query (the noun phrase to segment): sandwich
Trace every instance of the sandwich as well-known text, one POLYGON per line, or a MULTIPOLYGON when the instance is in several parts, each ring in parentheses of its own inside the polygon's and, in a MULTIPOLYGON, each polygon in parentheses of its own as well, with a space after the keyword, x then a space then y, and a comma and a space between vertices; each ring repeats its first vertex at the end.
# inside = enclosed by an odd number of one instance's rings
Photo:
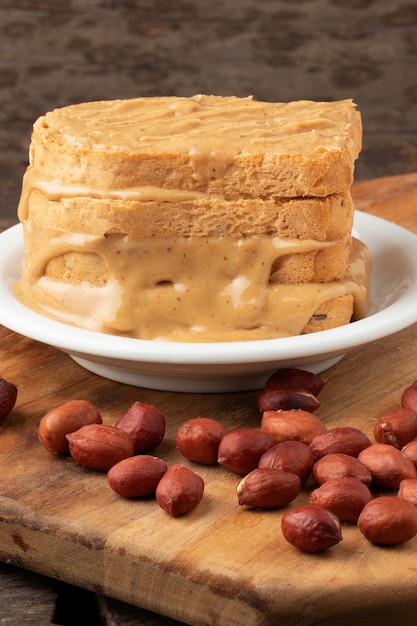
POLYGON ((340 326, 365 315, 368 306, 370 257, 365 245, 351 236, 354 210, 351 194, 355 162, 361 149, 361 117, 352 101, 268 103, 248 98, 198 95, 191 97, 161 97, 80 103, 57 109, 39 118, 34 124, 29 153, 29 165, 24 176, 18 214, 23 225, 24 253, 22 275, 15 291, 27 305, 52 318, 90 330, 129 337, 165 341, 241 341, 298 335, 340 326))

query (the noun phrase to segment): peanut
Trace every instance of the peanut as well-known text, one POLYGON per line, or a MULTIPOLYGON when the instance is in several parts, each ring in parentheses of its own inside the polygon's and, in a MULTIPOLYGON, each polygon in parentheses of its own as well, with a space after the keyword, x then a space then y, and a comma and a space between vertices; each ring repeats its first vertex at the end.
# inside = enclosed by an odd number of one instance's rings
POLYGON ((87 400, 72 400, 50 410, 41 418, 38 429, 38 438, 42 445, 49 451, 53 453, 62 455, 69 454, 69 443, 67 435, 86 425, 95 423, 100 424, 102 420, 100 413, 96 406, 87 400))
POLYGON ((315 436, 326 431, 327 429, 323 422, 316 416, 310 412, 299 409, 298 410, 278 411, 267 411, 263 413, 261 424, 261 430, 273 437, 275 443, 291 440, 301 441, 309 446, 315 436))
POLYGON ((321 404, 315 396, 309 391, 301 387, 294 387, 287 385, 270 385, 261 392, 258 397, 258 407, 261 413, 268 411, 286 410, 297 409, 301 409, 312 412, 320 408, 321 404))
POLYGON ((410 502, 417 507, 417 479, 403 479, 400 483, 397 495, 400 498, 406 500, 410 502))
POLYGON ((155 493, 157 485, 167 470, 167 466, 165 462, 157 457, 149 455, 138 455, 126 458, 120 461, 111 467, 107 474, 107 480, 111 488, 120 495, 126 498, 136 498, 151 495, 155 493))
POLYGON ((274 469, 297 474, 303 483, 309 477, 313 464, 313 454, 309 446, 299 441, 288 440, 274 445, 265 452, 260 459, 258 465, 258 469, 274 469))
POLYGON ((342 540, 341 524, 339 520, 333 513, 322 507, 312 504, 297 507, 290 510, 283 515, 281 522, 281 528, 284 538, 292 545, 300 550, 313 553, 320 552, 330 548, 338 543, 342 540))
POLYGON ((402 448, 401 451, 406 457, 413 461, 414 464, 417 468, 417 441, 411 441, 402 448))
POLYGON ((404 389, 401 398, 401 404, 403 408, 407 408, 413 410, 417 412, 417 380, 411 384, 404 389))
POLYGON ((12 383, 1 377, 0 378, 0 420, 1 420, 8 416, 14 407, 17 399, 17 395, 18 391, 16 386, 12 383))
POLYGON ((238 503, 245 506, 264 509, 274 509, 282 507, 288 504, 298 496, 301 490, 301 481, 298 475, 274 469, 255 469, 244 477, 237 486, 238 503))
POLYGON ((356 478, 350 477, 344 477, 336 479, 329 480, 310 493, 310 500, 311 504, 322 506, 336 515, 341 521, 352 522, 357 522, 359 515, 366 503, 370 501, 373 497, 369 489, 363 482, 356 478))
POLYGON ((176 444, 179 451, 184 457, 190 460, 201 464, 208 465, 217 463, 219 445, 221 440, 226 433, 226 428, 218 421, 210 418, 202 417, 198 417, 190 420, 181 425, 178 430, 176 436, 176 444))
POLYGON ((381 443, 375 443, 370 446, 361 452, 358 457, 359 461, 371 472, 372 478, 372 483, 377 486, 390 489, 396 489, 404 478, 417 478, 417 470, 412 461, 402 454, 402 452, 392 445, 381 443))
POLYGON ((134 442, 131 436, 127 433, 115 426, 94 423, 83 426, 79 429, 67 435, 69 443, 70 454, 77 463, 88 468, 107 471, 114 465, 123 459, 133 456, 135 449, 134 442))
POLYGON ((350 477, 357 478, 367 486, 371 484, 372 480, 372 476, 371 472, 358 458, 341 453, 332 453, 326 455, 314 463, 312 470, 313 478, 320 485, 330 480, 346 477, 350 477))
POLYGON ((327 430, 327 431, 316 436, 311 443, 310 447, 313 453, 315 461, 330 453, 343 453, 348 455, 357 457, 360 452, 371 444, 370 439, 360 430, 356 428, 347 426, 345 427, 335 427, 327 430))
POLYGON ((295 368, 285 368, 275 372, 269 376, 264 386, 267 387, 279 385, 286 385, 294 387, 301 387, 311 392, 314 396, 318 396, 326 383, 326 379, 317 374, 313 373, 309 371, 295 368))
POLYGON ((260 459, 266 450, 274 445, 274 440, 270 435, 260 430, 240 428, 228 432, 221 440, 218 451, 218 463, 222 465, 235 473, 245 475, 257 468, 260 459))
POLYGON ((389 411, 379 418, 374 427, 374 435, 376 442, 392 445, 400 449, 417 437, 417 412, 408 408, 398 408, 389 411))
POLYGON ((135 453, 139 454, 147 452, 156 447, 163 439, 165 433, 166 423, 164 416, 155 406, 136 401, 117 422, 116 426, 129 434, 135 442, 135 453))
POLYGON ((392 545, 403 543, 413 538, 417 533, 417 509, 412 503, 394 496, 381 496, 375 498, 365 505, 358 519, 358 528, 368 541, 375 544, 392 545))
POLYGON ((159 482, 156 491, 156 499, 160 507, 170 515, 174 517, 188 513, 196 507, 202 499, 204 492, 204 481, 200 476, 185 466, 180 464, 175 464, 168 468, 166 472, 159 482))

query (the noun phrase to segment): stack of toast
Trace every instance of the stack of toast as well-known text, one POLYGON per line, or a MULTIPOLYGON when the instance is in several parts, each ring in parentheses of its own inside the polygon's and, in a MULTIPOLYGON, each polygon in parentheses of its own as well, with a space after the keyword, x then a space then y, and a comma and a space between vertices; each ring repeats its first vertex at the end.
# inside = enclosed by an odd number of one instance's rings
POLYGON ((276 338, 338 327, 365 313, 369 287, 369 254, 365 246, 352 238, 353 206, 351 195, 355 161, 361 149, 361 117, 352 101, 269 103, 247 98, 199 95, 188 98, 162 97, 83 103, 54 110, 35 121, 30 149, 30 163, 24 178, 19 213, 24 229, 25 251, 22 277, 17 292, 32 307, 61 321, 102 332, 146 339, 185 341, 227 341, 276 338))

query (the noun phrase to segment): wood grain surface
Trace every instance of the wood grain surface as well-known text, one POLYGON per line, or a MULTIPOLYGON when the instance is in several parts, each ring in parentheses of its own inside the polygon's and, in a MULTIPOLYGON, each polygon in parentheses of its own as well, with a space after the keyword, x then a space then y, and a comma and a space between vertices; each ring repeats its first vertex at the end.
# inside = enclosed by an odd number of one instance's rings
MULTIPOLYGON (((112 382, 87 372, 59 351, 0 328, 1 375, 14 382, 20 388, 15 410, 0 425, 0 558, 12 564, 148 609, 195 626, 345 624, 393 624, 400 613, 402 624, 413 624, 417 607, 417 539, 395 548, 383 548, 370 545, 353 525, 343 525, 344 541, 327 553, 315 555, 301 554, 283 540, 280 530, 281 511, 262 512, 238 507, 235 490, 239 478, 221 467, 198 467, 180 458, 175 446, 176 427, 190 417, 205 415, 219 419, 229 428, 260 425, 256 402, 257 392, 226 394, 180 394, 140 389, 112 382), (107 423, 113 423, 135 399, 157 405, 167 417, 167 436, 155 452, 169 463, 181 460, 202 475, 207 485, 203 501, 191 514, 174 520, 165 514, 153 500, 124 501, 109 489, 104 474, 80 467, 70 459, 51 456, 37 441, 37 425, 44 412, 71 398, 87 398, 97 405, 107 423)), ((321 395, 322 407, 317 413, 328 426, 347 424, 361 428, 372 437, 373 424, 383 411, 398 406, 402 388, 417 378, 417 325, 352 352, 326 373, 328 381, 321 395)), ((417 232, 416 190, 417 173, 404 176, 358 183, 353 189, 357 208, 379 215, 417 232)), ((301 494, 294 504, 307 501, 307 493, 301 494)))

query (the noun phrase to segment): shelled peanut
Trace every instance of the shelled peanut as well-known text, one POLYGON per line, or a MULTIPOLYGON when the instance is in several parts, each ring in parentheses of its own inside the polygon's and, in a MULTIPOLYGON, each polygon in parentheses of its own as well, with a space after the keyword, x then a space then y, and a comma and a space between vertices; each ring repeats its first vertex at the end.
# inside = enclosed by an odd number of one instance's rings
POLYGON ((85 400, 71 400, 61 405, 52 409, 45 414, 40 421, 38 429, 38 436, 39 440, 46 449, 55 454, 69 454, 69 442, 67 435, 78 430, 84 425, 96 423, 102 424, 102 417, 97 407, 90 402, 85 400))
POLYGON ((337 516, 324 507, 312 504, 296 507, 289 510, 282 516, 281 527, 284 538, 292 545, 302 551, 313 553, 321 552, 330 548, 339 543, 342 539, 341 523, 337 516))
POLYGON ((380 496, 374 498, 365 505, 360 514, 357 523, 359 529, 366 539, 375 544, 388 545, 395 545, 403 543, 413 538, 417 533, 417 508, 410 502, 396 496, 380 496))
POLYGON ((77 463, 88 468, 107 471, 114 465, 122 460, 133 456, 135 447, 133 439, 129 434, 115 426, 104 424, 88 424, 67 435, 70 454, 77 463))
POLYGON ((0 421, 6 417, 10 414, 14 407, 16 402, 17 396, 18 391, 16 386, 11 382, 0 376, 0 421))
POLYGON ((134 456, 128 457, 120 461, 112 466, 107 473, 107 480, 111 488, 122 497, 129 498, 137 498, 145 496, 149 496, 154 495, 159 482, 166 472, 168 468, 165 462, 158 457, 148 454, 141 454, 134 456))
POLYGON ((157 485, 155 493, 157 502, 161 508, 169 514, 174 517, 188 513, 196 507, 200 502, 204 493, 204 479, 189 468, 179 463, 170 466, 157 485))
POLYGON ((214 419, 200 416, 189 420, 180 426, 176 434, 176 444, 179 451, 184 457, 194 462, 204 465, 212 465, 217 463, 218 455, 218 450, 221 440, 226 433, 226 429, 221 423, 214 419))

